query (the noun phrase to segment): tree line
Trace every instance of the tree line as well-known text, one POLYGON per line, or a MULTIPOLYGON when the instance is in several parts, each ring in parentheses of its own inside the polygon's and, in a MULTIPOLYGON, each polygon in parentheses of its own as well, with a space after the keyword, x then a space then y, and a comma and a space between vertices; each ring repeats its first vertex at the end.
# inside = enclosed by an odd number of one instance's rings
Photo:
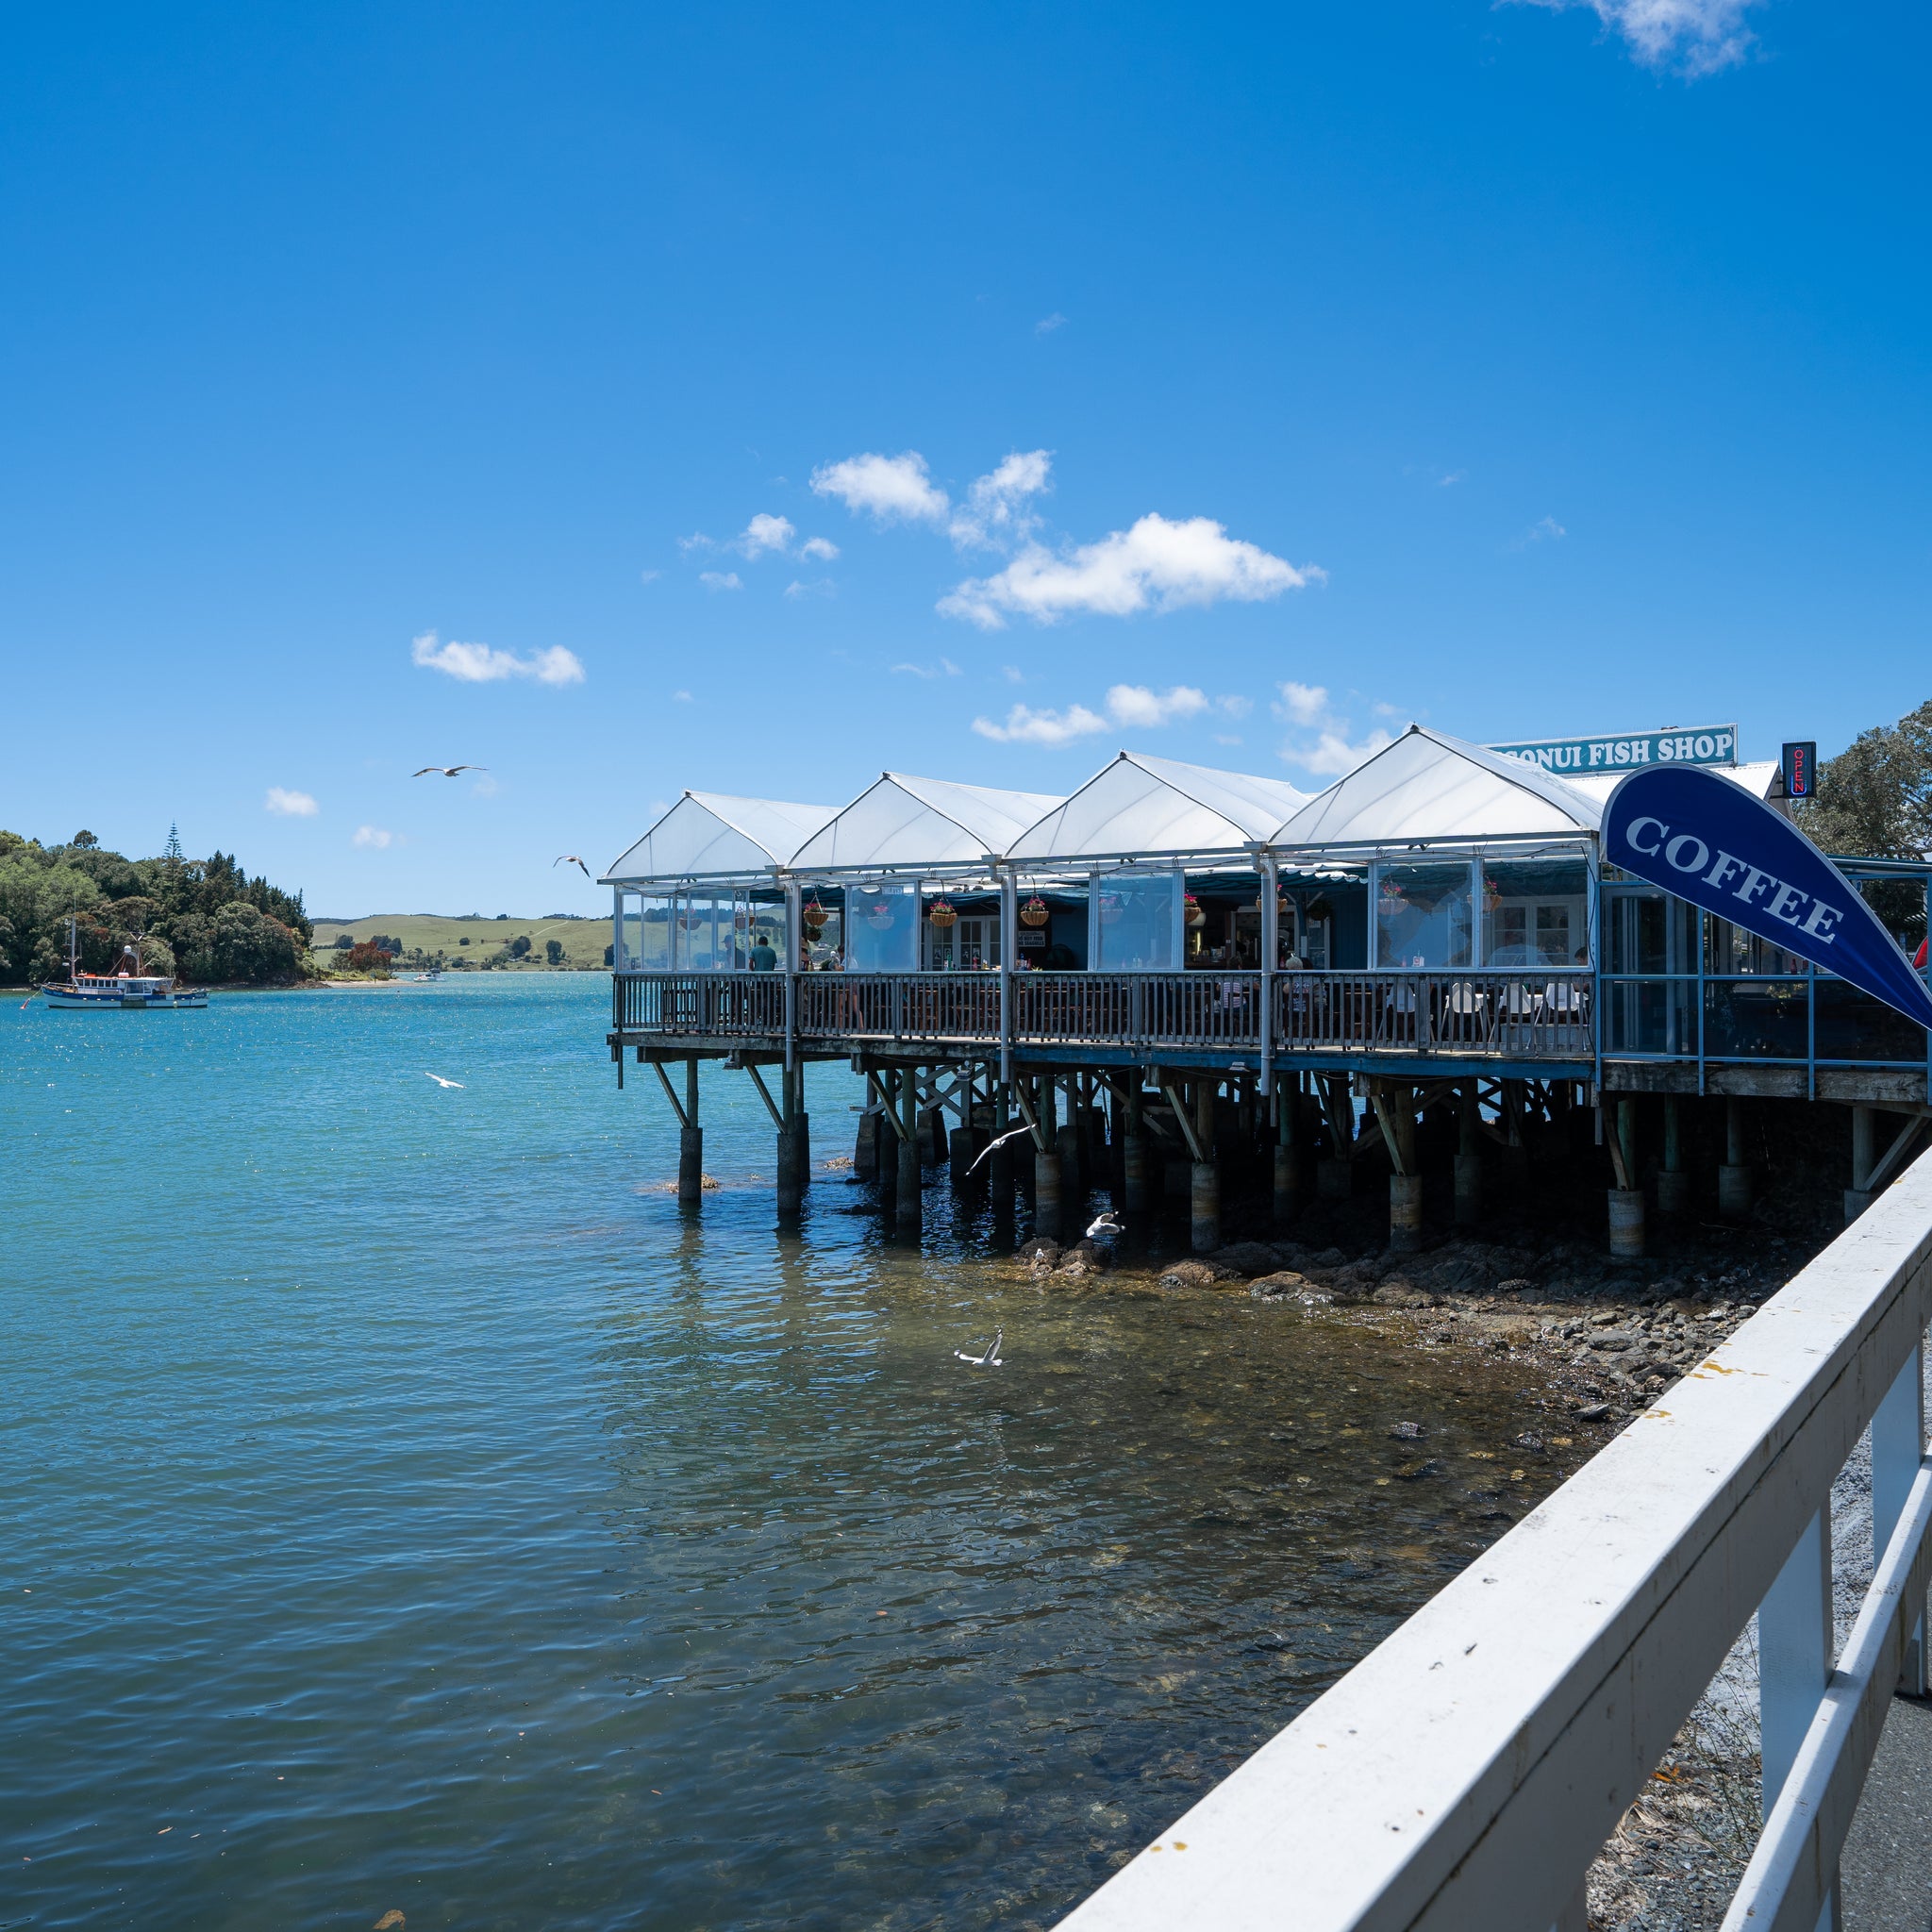
POLYGON ((217 852, 203 860, 187 858, 172 827, 167 848, 157 858, 132 859, 103 847, 90 831, 53 846, 0 829, 0 971, 16 985, 65 978, 69 915, 75 915, 80 970, 112 973, 129 944, 139 943, 142 970, 198 983, 286 984, 301 977, 312 929, 299 891, 291 894, 260 876, 251 877, 234 855, 217 852))

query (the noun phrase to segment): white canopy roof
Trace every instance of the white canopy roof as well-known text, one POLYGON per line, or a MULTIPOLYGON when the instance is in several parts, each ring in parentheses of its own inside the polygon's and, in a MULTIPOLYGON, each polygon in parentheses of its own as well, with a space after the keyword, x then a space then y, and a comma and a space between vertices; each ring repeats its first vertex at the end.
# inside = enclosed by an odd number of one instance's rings
POLYGON ((792 870, 860 872, 966 863, 1002 853, 1019 833, 1060 802, 1056 794, 1035 794, 888 772, 795 849, 790 862, 792 870))
POLYGON ((837 808, 687 791, 646 834, 611 864, 601 882, 634 882, 717 876, 763 872, 783 864, 796 847, 835 815, 837 808))
POLYGON ((1040 860, 1235 850, 1266 838, 1284 818, 1307 802, 1307 796, 1281 779, 1224 772, 1123 751, 1115 759, 1007 848, 1008 858, 1040 860))
POLYGON ((1271 842, 1280 846, 1391 845, 1427 840, 1476 840, 1501 837, 1594 833, 1601 822, 1602 801, 1539 768, 1415 724, 1407 732, 1291 815, 1274 833, 1271 842))
MULTIPOLYGON (((1761 800, 1770 800, 1781 769, 1777 760, 1769 760, 1707 768, 1729 779, 1761 800)), ((1607 802, 1610 791, 1632 768, 1627 767, 1612 772, 1600 771, 1568 776, 1565 782, 1603 804, 1607 802)))

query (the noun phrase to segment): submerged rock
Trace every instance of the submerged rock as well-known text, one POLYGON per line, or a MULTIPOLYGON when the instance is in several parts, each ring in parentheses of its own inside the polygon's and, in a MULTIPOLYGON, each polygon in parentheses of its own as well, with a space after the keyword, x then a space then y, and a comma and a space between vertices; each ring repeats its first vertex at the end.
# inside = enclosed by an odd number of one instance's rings
POLYGON ((1158 1284, 1165 1289, 1209 1287, 1243 1278, 1239 1271, 1213 1259, 1191 1258, 1175 1262, 1162 1272, 1158 1284))
POLYGON ((1290 1269, 1260 1277, 1250 1284, 1249 1292, 1252 1298, 1262 1301, 1297 1300, 1309 1305, 1331 1303, 1334 1297, 1312 1284, 1302 1274, 1290 1269))

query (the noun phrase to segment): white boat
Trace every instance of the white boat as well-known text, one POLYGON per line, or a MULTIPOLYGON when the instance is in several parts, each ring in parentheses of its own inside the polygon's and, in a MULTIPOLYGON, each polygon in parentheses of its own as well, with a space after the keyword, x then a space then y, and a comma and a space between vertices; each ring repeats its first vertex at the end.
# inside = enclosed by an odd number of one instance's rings
POLYGON ((173 977, 119 974, 115 975, 75 974, 65 985, 44 984, 41 993, 48 1006, 59 1008, 205 1008, 208 1003, 206 990, 176 990, 173 977))
POLYGON ((208 995, 204 989, 177 990, 173 976, 142 974, 137 943, 125 946, 120 966, 112 975, 78 972, 75 921, 70 917, 69 978, 65 984, 42 984, 42 994, 48 1006, 68 1008, 207 1008, 208 995))

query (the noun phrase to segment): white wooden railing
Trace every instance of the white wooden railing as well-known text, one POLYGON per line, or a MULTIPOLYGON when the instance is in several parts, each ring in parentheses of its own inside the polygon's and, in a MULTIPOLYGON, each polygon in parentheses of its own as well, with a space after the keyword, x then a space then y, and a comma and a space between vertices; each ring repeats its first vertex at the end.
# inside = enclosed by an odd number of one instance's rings
POLYGON ((1924 1339, 1932 1303, 1932 1156, 1924 1158, 1723 1345, 1382 1644, 1061 1923, 1065 1932, 1244 1932, 1244 1928, 1583 1932, 1586 1873, 1754 1613, 1757 1613, 1766 1826, 1724 1923, 1725 1932, 1807 1932, 1836 1925, 1837 1862, 1893 1691, 1905 1671, 1922 1674, 1932 1463, 1924 1455, 1924 1339), (1833 1670, 1829 1501, 1833 1481, 1872 1426, 1874 1580, 1833 1670))

